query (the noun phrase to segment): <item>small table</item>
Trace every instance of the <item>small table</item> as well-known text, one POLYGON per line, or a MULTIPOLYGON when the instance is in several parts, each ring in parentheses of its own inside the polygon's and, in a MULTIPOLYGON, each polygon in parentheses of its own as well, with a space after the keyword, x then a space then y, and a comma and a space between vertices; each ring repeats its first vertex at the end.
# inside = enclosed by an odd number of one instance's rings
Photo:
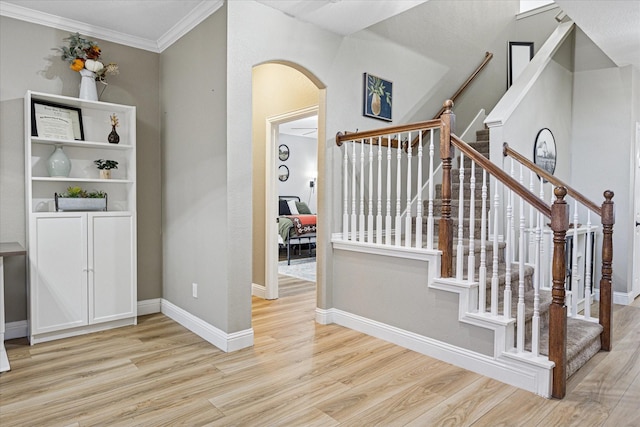
POLYGON ((18 242, 0 243, 0 372, 8 371, 10 367, 4 343, 5 329, 4 289, 4 257, 13 256, 26 255, 26 251, 18 242))

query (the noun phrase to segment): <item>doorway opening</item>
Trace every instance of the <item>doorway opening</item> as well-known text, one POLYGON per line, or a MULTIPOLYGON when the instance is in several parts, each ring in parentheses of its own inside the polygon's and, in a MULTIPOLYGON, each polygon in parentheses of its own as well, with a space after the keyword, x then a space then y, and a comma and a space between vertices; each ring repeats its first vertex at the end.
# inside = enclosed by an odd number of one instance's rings
MULTIPOLYGON (((280 63, 264 63, 253 68, 253 276, 252 294, 257 297, 269 299, 278 299, 278 262, 280 245, 278 232, 279 210, 278 198, 282 195, 295 196, 317 214, 320 222, 323 208, 322 195, 324 159, 324 88, 319 80, 306 70, 296 65, 280 63), (294 132, 307 141, 296 141, 294 132), (287 146, 280 152, 281 145, 287 146)), ((316 255, 317 265, 322 265, 322 238, 317 238, 312 246, 304 245, 304 251, 312 250, 316 255)), ((318 288, 323 277, 318 268, 318 288)))

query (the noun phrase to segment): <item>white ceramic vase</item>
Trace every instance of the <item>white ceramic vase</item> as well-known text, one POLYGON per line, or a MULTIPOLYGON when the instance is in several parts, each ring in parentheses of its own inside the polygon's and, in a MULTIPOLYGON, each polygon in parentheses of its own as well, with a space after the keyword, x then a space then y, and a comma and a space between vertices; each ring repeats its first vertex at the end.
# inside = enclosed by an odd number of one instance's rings
POLYGON ((55 149, 51 156, 47 159, 47 168, 48 172, 51 177, 68 177, 70 173, 71 167, 71 162, 63 150, 62 145, 56 145, 55 149))
POLYGON ((79 94, 79 98, 82 99, 94 101, 98 101, 97 88, 96 89, 95 73, 84 68, 79 71, 81 78, 79 94))

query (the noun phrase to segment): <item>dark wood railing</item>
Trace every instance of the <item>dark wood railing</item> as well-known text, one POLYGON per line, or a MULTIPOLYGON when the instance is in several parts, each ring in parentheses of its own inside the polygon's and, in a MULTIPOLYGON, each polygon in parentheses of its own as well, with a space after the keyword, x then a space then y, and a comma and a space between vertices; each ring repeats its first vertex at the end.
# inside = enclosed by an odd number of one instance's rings
MULTIPOLYGON (((614 213, 613 192, 608 190, 604 192, 605 200, 600 208, 591 200, 558 178, 552 175, 513 149, 505 142, 503 146, 503 156, 513 158, 532 171, 552 184, 556 189, 556 196, 560 197, 557 191, 560 187, 564 190, 561 196, 562 200, 567 194, 596 214, 600 216, 603 229, 602 260, 602 271, 600 283, 599 322, 603 329, 601 336, 601 348, 606 351, 611 351, 612 307, 612 284, 613 226, 615 222, 614 213)), ((550 333, 553 329, 558 334, 561 328, 566 328, 566 307, 564 303, 565 294, 564 287, 565 273, 564 258, 556 263, 554 250, 552 305, 550 309, 550 333)), ((565 368, 566 354, 566 342, 561 342, 559 335, 550 335, 549 340, 549 358, 556 363, 559 370, 565 368)), ((559 398, 564 397, 566 386, 564 372, 554 372, 553 396, 559 398)), ((557 249, 556 242, 556 233, 561 233, 561 228, 568 225, 568 217, 569 213, 564 200, 563 210, 556 215, 567 215, 566 224, 564 220, 561 227, 558 218, 554 224, 553 218, 551 225, 554 235, 554 248, 557 249)), ((565 240, 566 228, 561 241, 565 240)), ((566 332, 561 335, 566 337, 566 332)))

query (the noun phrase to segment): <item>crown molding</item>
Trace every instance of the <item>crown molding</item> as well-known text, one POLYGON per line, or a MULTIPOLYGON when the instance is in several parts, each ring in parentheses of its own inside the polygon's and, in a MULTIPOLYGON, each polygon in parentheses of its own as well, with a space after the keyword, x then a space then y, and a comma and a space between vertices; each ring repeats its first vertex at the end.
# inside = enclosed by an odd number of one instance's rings
POLYGON ((189 13, 158 39, 157 44, 158 52, 162 52, 199 24, 208 17, 214 13, 223 6, 224 2, 223 0, 211 1, 204 1, 204 0, 189 13))
POLYGON ((11 3, 0 1, 0 15, 32 23, 67 31, 73 33, 78 32, 86 36, 93 37, 112 42, 157 53, 161 52, 170 46, 218 9, 224 4, 224 0, 210 1, 203 0, 199 5, 194 8, 190 14, 186 16, 156 41, 135 36, 115 31, 102 27, 90 25, 74 20, 30 9, 11 3))

